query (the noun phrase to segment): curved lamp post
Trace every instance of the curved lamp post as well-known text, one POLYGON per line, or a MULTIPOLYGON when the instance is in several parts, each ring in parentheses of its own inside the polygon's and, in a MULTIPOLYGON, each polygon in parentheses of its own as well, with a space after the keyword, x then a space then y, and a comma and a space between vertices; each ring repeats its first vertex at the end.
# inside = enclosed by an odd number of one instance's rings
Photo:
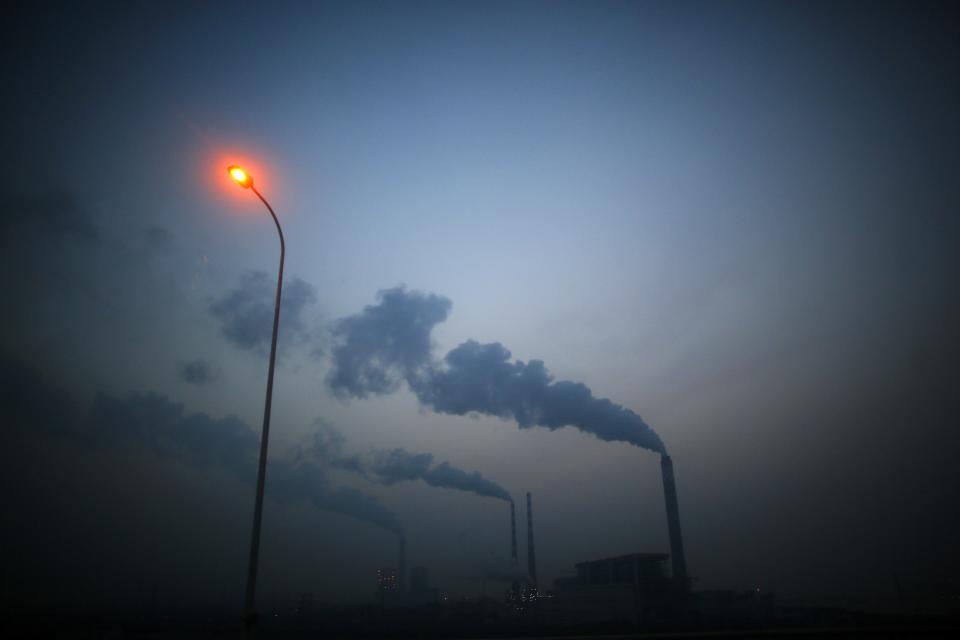
POLYGON ((253 191, 267 208, 275 223, 280 241, 280 259, 273 322, 271 344, 258 469, 255 504, 245 597, 244 616, 244 625, 248 634, 256 623, 255 598, 262 513, 272 396, 279 321, 285 250, 285 242, 279 221, 272 207, 259 191, 253 186, 253 178, 240 166, 232 165, 228 167, 228 173, 234 181, 242 187, 253 191))

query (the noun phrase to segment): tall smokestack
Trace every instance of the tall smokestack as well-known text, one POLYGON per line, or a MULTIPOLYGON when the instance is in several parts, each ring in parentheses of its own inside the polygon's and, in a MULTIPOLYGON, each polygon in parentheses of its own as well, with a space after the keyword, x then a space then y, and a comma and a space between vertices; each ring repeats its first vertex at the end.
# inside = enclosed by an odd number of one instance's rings
POLYGON ((510 503, 511 527, 511 554, 512 562, 514 566, 518 565, 517 543, 516 532, 515 506, 512 500, 510 503))
POLYGON ((661 459, 662 476, 669 534, 673 578, 685 588, 689 585, 678 510, 678 504, 672 460, 669 455, 663 455, 661 459))
POLYGON ((531 493, 527 492, 526 496, 527 502, 527 533, 528 555, 528 571, 531 583, 535 588, 537 585, 537 578, 533 527, 532 504, 531 493))
POLYGON ((405 593, 406 589, 406 553, 405 536, 401 534, 399 539, 398 576, 397 574, 398 591, 401 593, 405 593))

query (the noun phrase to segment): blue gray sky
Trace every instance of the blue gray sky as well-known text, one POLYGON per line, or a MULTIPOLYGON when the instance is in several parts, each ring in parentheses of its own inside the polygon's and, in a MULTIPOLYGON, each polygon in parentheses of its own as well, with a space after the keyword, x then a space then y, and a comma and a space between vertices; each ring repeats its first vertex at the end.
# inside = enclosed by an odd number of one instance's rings
POLYGON ((505 395, 497 406, 450 391, 470 376, 445 355, 471 340, 510 351, 499 364, 582 384, 638 418, 627 429, 652 428, 674 457, 689 567, 698 588, 770 589, 778 594, 889 597, 896 579, 917 593, 934 592, 958 573, 956 500, 958 305, 951 273, 958 272, 958 56, 955 15, 941 3, 173 3, 19 4, 4 19, 3 159, 0 174, 0 275, 6 295, 0 344, 5 384, 3 495, 25 527, 4 548, 19 555, 7 579, 23 602, 142 604, 153 585, 178 600, 239 607, 253 493, 248 471, 249 437, 259 433, 278 245, 272 223, 255 196, 228 182, 225 165, 241 162, 279 213, 287 240, 286 284, 270 449, 276 483, 264 519, 261 593, 279 603, 309 592, 329 600, 358 601, 371 596, 376 568, 396 561, 395 521, 405 532, 411 564, 424 563, 442 590, 475 596, 481 577, 509 560, 509 514, 505 501, 452 486, 475 473, 517 498, 534 493, 541 581, 569 574, 577 561, 668 547, 657 454, 630 440, 595 437, 606 414, 590 413, 581 428, 532 426, 572 420, 554 404, 525 421, 505 395), (335 383, 351 327, 370 331, 360 352, 386 380, 374 393, 347 393, 335 383), (377 312, 391 296, 448 304, 417 307, 418 331, 390 333, 412 316, 377 312))

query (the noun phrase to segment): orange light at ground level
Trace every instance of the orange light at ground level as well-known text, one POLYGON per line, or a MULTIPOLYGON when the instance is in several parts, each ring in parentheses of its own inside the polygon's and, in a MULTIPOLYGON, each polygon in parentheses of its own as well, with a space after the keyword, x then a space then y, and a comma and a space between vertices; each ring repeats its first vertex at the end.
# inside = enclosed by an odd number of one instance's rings
POLYGON ((241 186, 245 188, 251 188, 253 183, 252 177, 243 169, 237 165, 233 165, 227 168, 231 177, 241 186))

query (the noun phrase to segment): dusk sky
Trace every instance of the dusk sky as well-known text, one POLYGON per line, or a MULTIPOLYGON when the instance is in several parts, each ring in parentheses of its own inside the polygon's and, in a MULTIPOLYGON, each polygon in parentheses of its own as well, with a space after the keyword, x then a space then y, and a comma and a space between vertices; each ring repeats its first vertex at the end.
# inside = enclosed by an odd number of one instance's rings
POLYGON ((509 495, 525 518, 525 492, 533 493, 540 583, 573 573, 574 563, 628 553, 669 551, 658 442, 673 456, 689 572, 697 589, 766 589, 782 595, 888 597, 896 584, 920 592, 957 579, 960 565, 958 386, 960 235, 960 26, 948 3, 362 2, 324 3, 27 3, 4 12, 0 264, 4 298, 0 351, 3 599, 26 606, 139 606, 149 597, 241 608, 279 247, 273 223, 257 197, 229 181, 226 165, 243 164, 277 211, 288 243, 260 567, 263 601, 289 603, 305 592, 338 603, 370 599, 378 567, 396 563, 398 531, 405 532, 410 565, 425 564, 436 586, 454 595, 477 595, 486 576, 509 572, 509 495))

